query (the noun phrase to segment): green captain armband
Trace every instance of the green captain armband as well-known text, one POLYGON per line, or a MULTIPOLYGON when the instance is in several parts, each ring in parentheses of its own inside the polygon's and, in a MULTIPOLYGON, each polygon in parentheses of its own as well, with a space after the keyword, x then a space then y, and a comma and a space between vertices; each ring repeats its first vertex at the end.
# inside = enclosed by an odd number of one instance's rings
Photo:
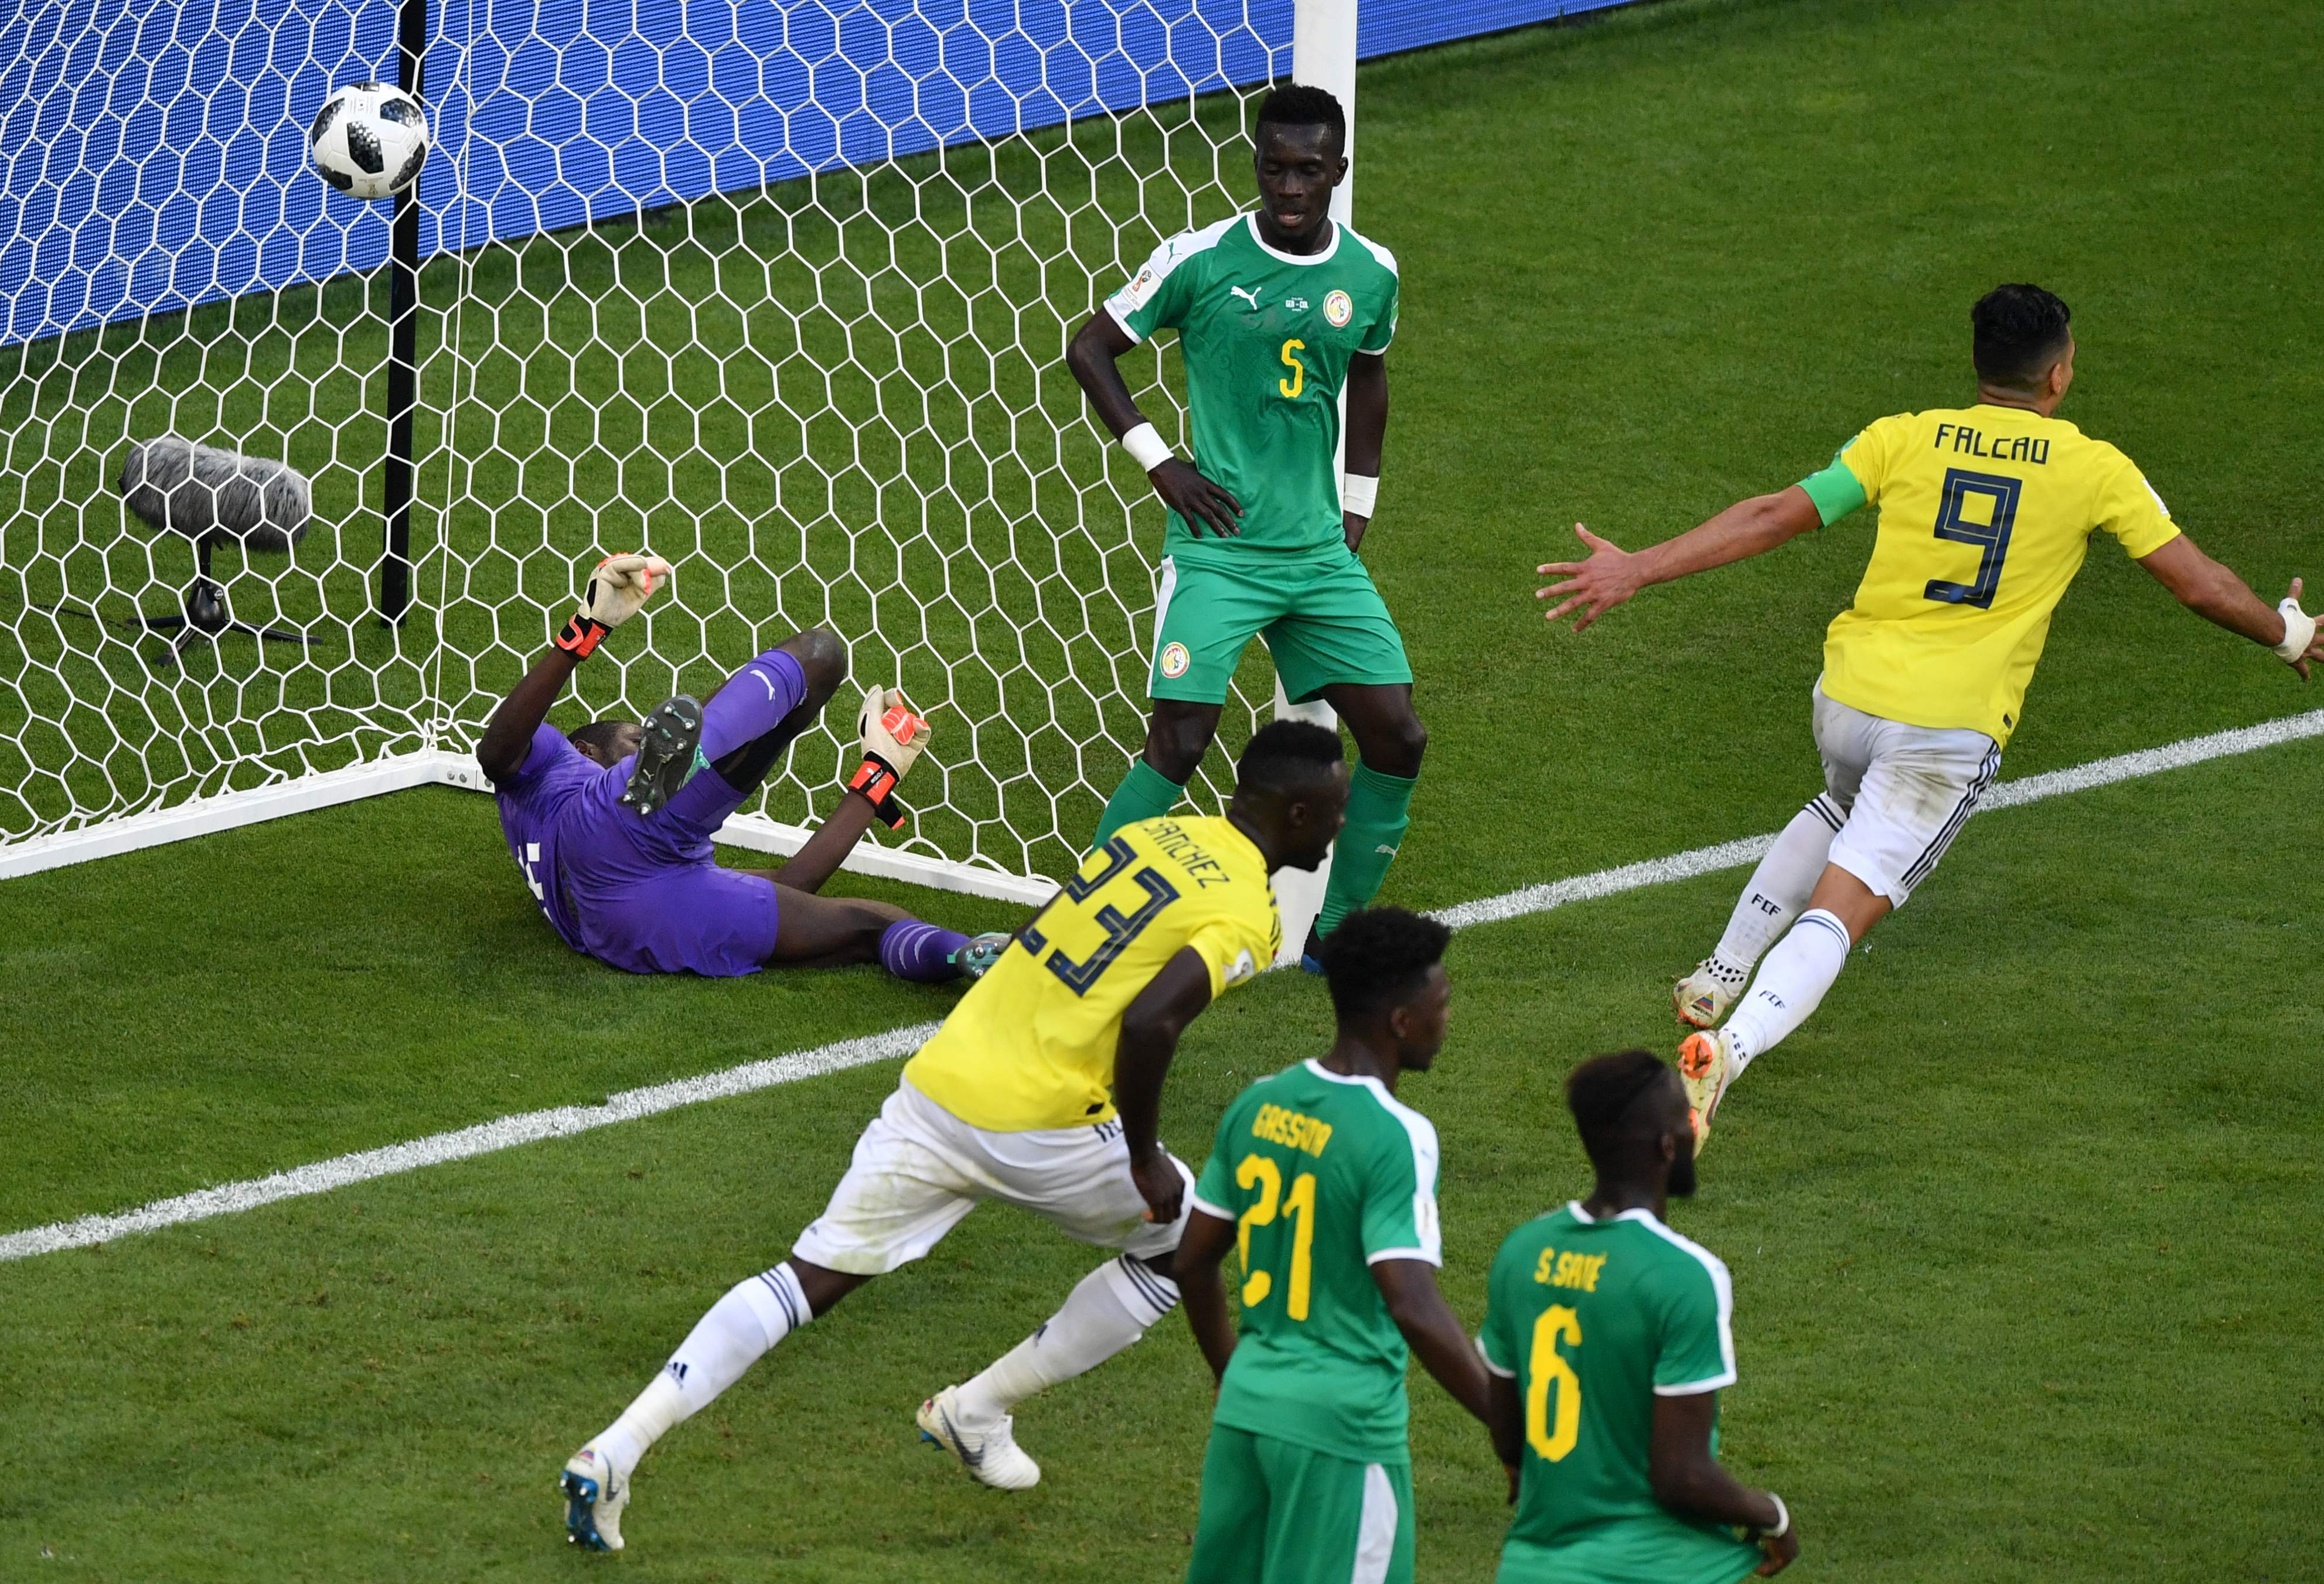
POLYGON ((1826 468, 1799 482, 1798 486, 1808 494, 1819 511, 1821 525, 1828 527, 1868 503, 1866 490, 1849 467, 1836 456, 1826 468))

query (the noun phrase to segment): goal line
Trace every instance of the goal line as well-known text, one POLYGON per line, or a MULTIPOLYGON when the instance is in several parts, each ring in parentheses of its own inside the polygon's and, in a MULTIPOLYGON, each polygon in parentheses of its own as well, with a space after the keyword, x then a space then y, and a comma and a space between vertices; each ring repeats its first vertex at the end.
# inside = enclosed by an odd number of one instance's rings
MULTIPOLYGON (((101 1243, 118 1238, 238 1212, 287 1199, 323 1193, 360 1183, 650 1117, 709 1101, 733 1097, 911 1054, 939 1026, 922 1023, 613 1095, 600 1106, 567 1106, 522 1113, 377 1149, 351 1153, 263 1177, 209 1187, 114 1215, 91 1215, 0 1236, 0 1263, 101 1243)), ((2324 735, 2324 709, 2249 727, 2226 731, 2001 784, 1984 801, 1979 815, 2324 735)), ((1462 904, 1433 915, 1455 929, 1526 916, 1574 904, 1755 863, 1775 839, 1771 833, 1724 843, 1462 904)))

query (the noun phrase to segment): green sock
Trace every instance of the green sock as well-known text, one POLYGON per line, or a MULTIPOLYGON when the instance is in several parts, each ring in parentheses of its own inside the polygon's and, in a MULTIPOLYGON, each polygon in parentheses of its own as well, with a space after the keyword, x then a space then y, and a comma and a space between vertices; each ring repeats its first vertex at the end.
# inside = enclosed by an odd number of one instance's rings
POLYGON ((1409 823, 1409 805, 1417 780, 1382 773, 1358 763, 1352 773, 1344 824, 1334 848, 1330 877, 1316 924, 1318 935, 1328 935, 1349 913, 1370 904, 1379 890, 1409 823))
POLYGON ((1091 844, 1093 849, 1103 845, 1125 824, 1167 815, 1184 795, 1185 786, 1174 783, 1140 757, 1135 761, 1105 807, 1091 844))

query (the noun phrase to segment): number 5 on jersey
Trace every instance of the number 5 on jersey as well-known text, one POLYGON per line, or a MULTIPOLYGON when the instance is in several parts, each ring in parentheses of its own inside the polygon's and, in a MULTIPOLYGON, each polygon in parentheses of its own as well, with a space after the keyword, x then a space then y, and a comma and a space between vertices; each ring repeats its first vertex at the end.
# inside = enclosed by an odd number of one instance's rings
POLYGON ((1287 400, 1299 398, 1304 389, 1304 365, 1294 354, 1305 350, 1304 339, 1294 338, 1284 341, 1279 360, 1292 371, 1287 378, 1278 379, 1278 390, 1282 397, 1287 400))

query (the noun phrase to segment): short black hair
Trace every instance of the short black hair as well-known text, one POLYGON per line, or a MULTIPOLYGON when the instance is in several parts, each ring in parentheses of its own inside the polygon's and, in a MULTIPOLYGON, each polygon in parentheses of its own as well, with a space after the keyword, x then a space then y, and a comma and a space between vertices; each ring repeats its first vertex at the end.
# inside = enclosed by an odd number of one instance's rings
POLYGON ((1238 787, 1290 794, 1326 777, 1332 768, 1344 762, 1344 751, 1338 732, 1312 723, 1295 720, 1276 720, 1260 728, 1247 744, 1236 765, 1238 787))
POLYGON ((1269 124, 1283 126, 1323 125, 1335 133, 1344 149, 1346 139, 1346 120, 1343 107, 1333 95, 1322 87, 1295 83, 1277 86, 1261 100, 1254 124, 1253 134, 1255 140, 1260 128, 1269 124))
POLYGON ((568 739, 577 748, 594 749, 600 752, 611 752, 615 746, 617 736, 628 723, 614 719, 605 719, 586 723, 568 732, 568 739))
POLYGON ((1354 1023, 1406 1001, 1416 992, 1431 968, 1440 962, 1452 933, 1446 925, 1396 907, 1378 907, 1351 912, 1323 943, 1323 964, 1336 1018, 1343 1025, 1354 1023))
POLYGON ((2000 285, 1981 298, 1971 309, 1974 366, 1982 382, 2014 391, 2031 391, 2064 350, 2070 339, 2070 310, 2062 299, 2043 288, 2024 282, 2000 285))
POLYGON ((1648 1050, 1635 1048, 1590 1058, 1573 1069, 1565 1082, 1566 1097, 1585 1149, 1594 1162, 1603 1159, 1607 1148, 1624 1140, 1647 1137, 1643 1113, 1633 1115, 1637 1101, 1672 1069, 1648 1050))

